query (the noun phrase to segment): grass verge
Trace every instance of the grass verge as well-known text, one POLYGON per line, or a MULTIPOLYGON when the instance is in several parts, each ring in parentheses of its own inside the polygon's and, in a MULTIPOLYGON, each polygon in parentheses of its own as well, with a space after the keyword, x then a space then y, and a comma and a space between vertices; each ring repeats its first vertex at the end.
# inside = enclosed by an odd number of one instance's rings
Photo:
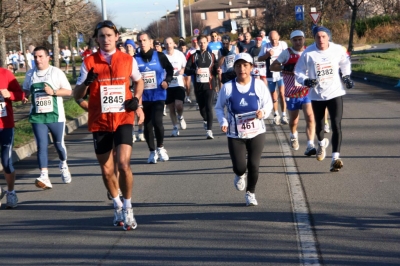
MULTIPOLYGON (((25 143, 26 144, 34 139, 34 137, 31 124, 28 119, 28 118, 17 121, 15 124, 14 144, 14 148, 22 147, 25 143)), ((64 105, 65 113, 67 121, 73 120, 75 118, 84 113, 86 112, 78 106, 75 102, 73 98, 70 99, 65 101, 64 100, 64 105)))
POLYGON ((385 52, 373 53, 361 53, 353 55, 352 58, 356 59, 352 65, 352 70, 355 71, 374 74, 389 77, 395 78, 399 78, 400 68, 400 49, 391 49, 385 52))

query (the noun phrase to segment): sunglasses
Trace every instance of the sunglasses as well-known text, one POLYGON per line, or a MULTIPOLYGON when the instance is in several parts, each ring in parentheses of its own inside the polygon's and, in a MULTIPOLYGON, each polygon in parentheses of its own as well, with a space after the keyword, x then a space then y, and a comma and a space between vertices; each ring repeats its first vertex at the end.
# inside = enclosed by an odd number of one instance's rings
POLYGON ((107 20, 104 21, 100 22, 99 22, 96 27, 96 30, 98 30, 104 27, 107 27, 114 30, 114 31, 118 31, 116 27, 111 21, 107 20))

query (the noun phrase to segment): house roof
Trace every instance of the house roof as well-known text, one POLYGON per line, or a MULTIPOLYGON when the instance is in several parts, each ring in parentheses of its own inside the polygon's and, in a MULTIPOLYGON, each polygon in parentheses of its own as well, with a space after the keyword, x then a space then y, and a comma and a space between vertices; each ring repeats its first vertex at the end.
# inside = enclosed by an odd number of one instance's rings
MULTIPOLYGON (((250 0, 250 4, 248 4, 248 0, 200 0, 190 5, 191 11, 194 12, 217 11, 228 10, 232 9, 245 8, 260 8, 265 7, 258 2, 260 1, 254 0, 250 0), (229 5, 229 2, 233 3, 231 4, 233 5, 229 5)), ((189 6, 185 6, 185 11, 189 11, 189 6)), ((176 13, 180 10, 176 10, 170 13, 176 13)))

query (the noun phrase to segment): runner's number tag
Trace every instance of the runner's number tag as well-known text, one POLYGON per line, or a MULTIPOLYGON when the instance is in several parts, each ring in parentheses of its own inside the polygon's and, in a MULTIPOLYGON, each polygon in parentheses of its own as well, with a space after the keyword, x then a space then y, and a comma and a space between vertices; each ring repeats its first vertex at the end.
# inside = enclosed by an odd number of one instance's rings
POLYGON ((154 71, 149 71, 147 72, 143 72, 141 73, 144 81, 144 89, 157 89, 157 84, 156 72, 154 71))
POLYGON ((100 86, 101 98, 101 103, 102 113, 112 113, 125 112, 124 104, 125 100, 125 85, 123 84, 121 85, 110 85, 100 86))
POLYGON ((200 72, 200 74, 196 74, 196 82, 201 83, 208 83, 210 79, 210 73, 208 68, 199 68, 200 72))
POLYGON ((45 92, 36 92, 34 93, 35 99, 36 113, 48 113, 53 112, 53 96, 49 95, 45 92))
POLYGON ((315 68, 316 78, 320 87, 320 88, 325 89, 329 88, 333 82, 335 70, 334 72, 332 64, 331 62, 325 62, 323 63, 315 63, 315 68))
POLYGON ((6 103, 4 98, 1 94, 0 97, 0 117, 5 117, 7 116, 6 103))
POLYGON ((254 112, 250 112, 241 114, 236 114, 235 117, 238 133, 239 138, 247 138, 251 137, 256 134, 259 131, 260 127, 260 123, 256 116, 256 111, 252 111, 254 112))

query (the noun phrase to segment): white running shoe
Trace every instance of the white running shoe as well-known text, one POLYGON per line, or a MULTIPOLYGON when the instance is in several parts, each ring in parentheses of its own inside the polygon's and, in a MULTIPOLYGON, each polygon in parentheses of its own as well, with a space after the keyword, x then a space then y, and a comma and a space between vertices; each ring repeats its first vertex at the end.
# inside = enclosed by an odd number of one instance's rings
POLYGON ((169 155, 168 157, 167 150, 163 147, 159 147, 158 149, 157 147, 157 151, 159 158, 159 160, 162 162, 168 161, 169 159, 169 155))
POLYGON ((212 130, 207 130, 206 133, 206 138, 209 139, 214 139, 212 130))
POLYGON ((257 206, 258 204, 258 203, 255 197, 255 193, 250 193, 248 190, 245 195, 246 202, 246 206, 257 206))
POLYGON ((136 141, 136 136, 133 132, 132 139, 132 143, 135 143, 136 141))
POLYGON ((60 163, 59 169, 60 167, 61 176, 63 183, 67 184, 71 183, 72 180, 70 172, 67 165, 62 165, 62 163, 60 163))
POLYGON ((330 133, 330 128, 329 123, 325 123, 324 128, 324 132, 326 133, 330 133))
POLYGON ((187 127, 186 123, 183 117, 182 115, 180 119, 178 119, 180 127, 182 130, 185 130, 187 127))
POLYGON ((18 198, 15 192, 13 193, 7 193, 6 199, 7 198, 6 208, 9 209, 17 207, 18 203, 18 198))
POLYGON ((150 151, 150 153, 149 157, 147 161, 148 164, 156 164, 158 159, 158 153, 155 151, 150 151))
POLYGON ((188 103, 192 103, 192 102, 188 96, 185 98, 185 102, 188 103))
POLYGON ((39 188, 41 188, 45 190, 47 189, 51 189, 52 187, 52 185, 48 177, 48 175, 42 173, 39 178, 38 177, 35 181, 35 186, 39 188))
POLYGON ((320 161, 324 160, 326 156, 326 149, 329 145, 329 140, 326 138, 324 138, 325 144, 324 146, 318 145, 316 156, 317 160, 320 161))
POLYGON ((122 207, 118 207, 114 209, 114 216, 113 225, 116 226, 122 226, 124 223, 123 211, 122 207))
POLYGON ((175 137, 179 136, 179 131, 177 127, 175 126, 174 125, 171 135, 171 137, 175 137))
POLYGON ((207 130, 207 121, 203 121, 203 126, 204 130, 207 130))
POLYGON ((137 223, 134 217, 133 209, 132 208, 128 208, 125 210, 123 210, 123 229, 127 231, 132 229, 133 230, 137 228, 137 223))
POLYGON ((276 125, 280 125, 281 121, 280 117, 281 118, 279 115, 274 115, 273 123, 276 125))
POLYGON ((145 139, 144 135, 142 131, 138 131, 137 137, 137 141, 139 141, 144 142, 145 140, 145 139))
POLYGON ((299 142, 297 138, 290 138, 290 142, 291 146, 292 149, 297 151, 299 148, 299 142))
POLYGON ((281 124, 287 125, 289 123, 287 117, 286 116, 282 116, 281 120, 281 124))
POLYGON ((237 190, 242 191, 245 189, 246 183, 246 174, 244 174, 241 176, 235 175, 234 181, 234 185, 237 190))

